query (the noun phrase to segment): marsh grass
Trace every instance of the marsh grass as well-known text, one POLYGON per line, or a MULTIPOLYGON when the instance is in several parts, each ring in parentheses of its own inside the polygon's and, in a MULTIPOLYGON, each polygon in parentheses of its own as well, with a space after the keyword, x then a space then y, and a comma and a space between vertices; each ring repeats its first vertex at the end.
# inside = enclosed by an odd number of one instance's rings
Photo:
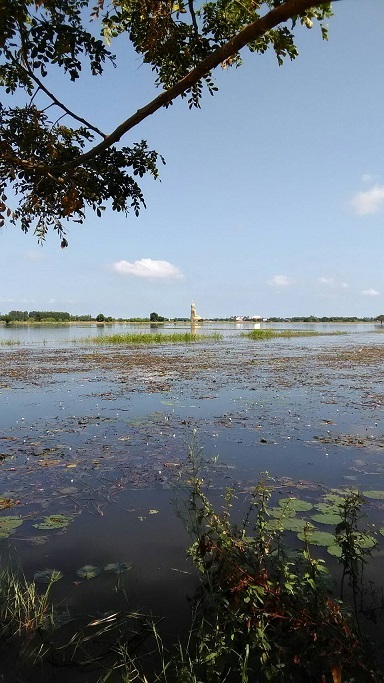
POLYGON ((184 333, 174 333, 170 334, 154 333, 140 333, 105 335, 94 337, 89 337, 73 340, 74 343, 82 343, 102 345, 126 345, 130 346, 160 344, 178 344, 183 343, 188 344, 197 342, 214 341, 221 341, 222 335, 217 333, 207 334, 194 334, 186 332, 184 333))
POLYGON ((44 640, 42 633, 52 622, 53 609, 50 598, 51 588, 56 579, 55 572, 44 591, 40 592, 34 581, 29 582, 23 574, 9 569, 0 571, 0 644, 6 643, 10 652, 14 647, 17 653, 16 664, 18 668, 35 664, 44 659, 49 649, 49 645, 44 640))
POLYGON ((307 337, 328 336, 333 336, 343 335, 347 332, 339 331, 331 331, 323 332, 311 330, 292 330, 284 329, 280 330, 264 329, 256 329, 241 334, 241 336, 256 340, 260 340, 276 338, 284 338, 307 337))
POLYGON ((0 346, 13 346, 20 345, 21 343, 21 341, 17 339, 8 339, 4 340, 0 340, 0 346))

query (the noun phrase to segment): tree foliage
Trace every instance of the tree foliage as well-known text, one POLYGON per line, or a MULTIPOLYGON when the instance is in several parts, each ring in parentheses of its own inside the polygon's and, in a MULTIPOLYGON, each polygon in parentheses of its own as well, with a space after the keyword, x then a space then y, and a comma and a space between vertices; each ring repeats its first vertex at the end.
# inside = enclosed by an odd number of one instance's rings
POLYGON ((177 96, 186 97, 189 107, 199 107, 204 89, 213 94, 217 89, 212 78, 215 67, 241 66, 240 50, 247 45, 251 51, 261 54, 270 49, 274 50, 279 64, 298 55, 293 33, 300 25, 309 28, 318 20, 324 39, 328 36, 323 20, 331 15, 331 3, 305 0, 209 0, 197 6, 194 0, 113 0, 110 5, 104 0, 96 0, 95 8, 86 0, 0 0, 0 84, 5 92, 0 107, 0 227, 6 223, 17 224, 26 232, 32 229, 41 242, 51 228, 58 232, 62 247, 67 246, 66 227, 69 221, 83 222, 87 206, 100 217, 109 204, 114 211, 138 214, 146 202, 137 180, 148 174, 158 179, 158 165, 165 160, 143 140, 128 146, 118 144, 123 135, 161 107, 170 105, 177 96), (48 86, 59 70, 72 81, 79 81, 86 65, 94 77, 100 77, 107 62, 115 64, 115 58, 109 48, 112 39, 123 33, 127 34, 137 54, 152 67, 156 83, 162 90, 161 94, 129 117, 108 135, 77 112, 70 110, 48 86))

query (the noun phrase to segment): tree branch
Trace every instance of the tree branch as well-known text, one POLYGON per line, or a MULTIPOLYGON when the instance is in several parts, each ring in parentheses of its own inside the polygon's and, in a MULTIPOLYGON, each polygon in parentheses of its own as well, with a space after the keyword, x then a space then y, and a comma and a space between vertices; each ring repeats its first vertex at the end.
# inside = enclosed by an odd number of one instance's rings
POLYGON ((187 91, 200 80, 227 59, 235 54, 240 50, 278 25, 287 21, 313 7, 319 7, 324 4, 328 4, 328 0, 317 1, 313 0, 288 0, 283 4, 268 12, 265 16, 260 18, 248 25, 226 43, 209 55, 176 84, 161 94, 145 106, 137 111, 122 123, 108 136, 104 140, 84 154, 79 155, 76 159, 61 165, 54 166, 38 165, 26 160, 19 160, 20 166, 42 173, 61 173, 69 171, 91 160, 120 140, 122 136, 162 107, 168 105, 181 94, 187 91))
MULTIPOLYGON (((53 103, 59 107, 74 119, 85 125, 89 129, 94 131, 104 139, 108 136, 100 130, 81 117, 77 115, 56 98, 55 95, 48 90, 40 79, 35 75, 26 58, 24 50, 22 53, 25 66, 22 64, 7 50, 6 55, 15 65, 16 67, 21 69, 37 84, 38 88, 44 92, 52 101, 53 103)), ((21 30, 20 32, 22 37, 21 30)))
POLYGON ((62 109, 63 111, 74 119, 85 125, 88 129, 92 130, 102 137, 104 140, 108 136, 99 129, 91 124, 86 120, 73 112, 63 103, 58 100, 53 93, 50 92, 40 80, 33 72, 29 65, 28 65, 26 69, 23 65, 19 65, 21 69, 23 69, 38 86, 52 101, 56 105, 62 109))

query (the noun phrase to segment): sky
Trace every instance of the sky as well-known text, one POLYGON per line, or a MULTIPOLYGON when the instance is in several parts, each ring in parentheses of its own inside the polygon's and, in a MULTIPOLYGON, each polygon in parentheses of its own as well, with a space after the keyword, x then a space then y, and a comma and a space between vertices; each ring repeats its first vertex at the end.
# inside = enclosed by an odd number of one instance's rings
MULTIPOLYGON (((201 110, 189 110, 186 100, 177 100, 173 106, 155 113, 122 140, 127 145, 142 139, 164 156, 167 164, 160 167, 161 182, 146 178, 142 183, 147 206, 138 217, 105 211, 100 219, 89 210, 84 225, 68 224, 68 249, 62 249, 55 233, 40 247, 33 233, 25 235, 13 225, 0 231, 0 310, 51 310, 118 317, 148 317, 152 310, 166 317, 188 317, 192 300, 203 318, 249 315, 292 317, 301 315, 370 317, 384 313, 384 0, 342 0, 334 4, 335 16, 329 20, 329 42, 322 41, 319 29, 297 28, 298 58, 279 67, 272 52, 259 57, 243 49, 244 65, 238 69, 216 70, 215 79, 220 91, 213 97, 206 93, 201 110)), ((106 132, 111 132, 119 123, 158 94, 150 70, 129 50, 124 37, 112 49, 118 53, 120 67, 107 69, 103 78, 87 76, 78 84, 57 81, 55 95, 106 132)))

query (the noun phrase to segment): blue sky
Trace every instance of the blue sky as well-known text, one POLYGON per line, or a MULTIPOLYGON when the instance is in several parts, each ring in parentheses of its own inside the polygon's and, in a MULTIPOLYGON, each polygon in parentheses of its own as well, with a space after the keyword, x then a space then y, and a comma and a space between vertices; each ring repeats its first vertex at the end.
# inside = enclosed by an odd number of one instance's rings
MULTIPOLYGON (((299 58, 280 67, 272 53, 260 57, 244 51, 244 66, 215 73, 219 91, 213 98, 206 94, 201 110, 190 110, 182 99, 169 108, 156 113, 124 138, 125 145, 143 138, 167 160, 161 171, 161 182, 145 179, 143 185, 147 207, 138 218, 106 211, 100 220, 90 212, 84 225, 68 225, 69 248, 62 250, 55 234, 40 248, 33 234, 25 235, 13 226, 0 231, 0 312, 13 309, 66 310, 74 314, 102 312, 117 317, 148 316, 152 310, 168 317, 188 316, 192 299, 202 317, 241 315, 281 316, 312 315, 374 316, 384 312, 383 226, 384 208, 384 5, 383 0, 345 0, 335 3, 329 42, 322 42, 319 30, 298 29, 299 58)), ((107 133, 155 95, 151 73, 134 54, 125 55, 124 39, 118 41, 119 69, 107 69, 104 78, 86 78, 78 85, 55 83, 57 95, 107 133)))

